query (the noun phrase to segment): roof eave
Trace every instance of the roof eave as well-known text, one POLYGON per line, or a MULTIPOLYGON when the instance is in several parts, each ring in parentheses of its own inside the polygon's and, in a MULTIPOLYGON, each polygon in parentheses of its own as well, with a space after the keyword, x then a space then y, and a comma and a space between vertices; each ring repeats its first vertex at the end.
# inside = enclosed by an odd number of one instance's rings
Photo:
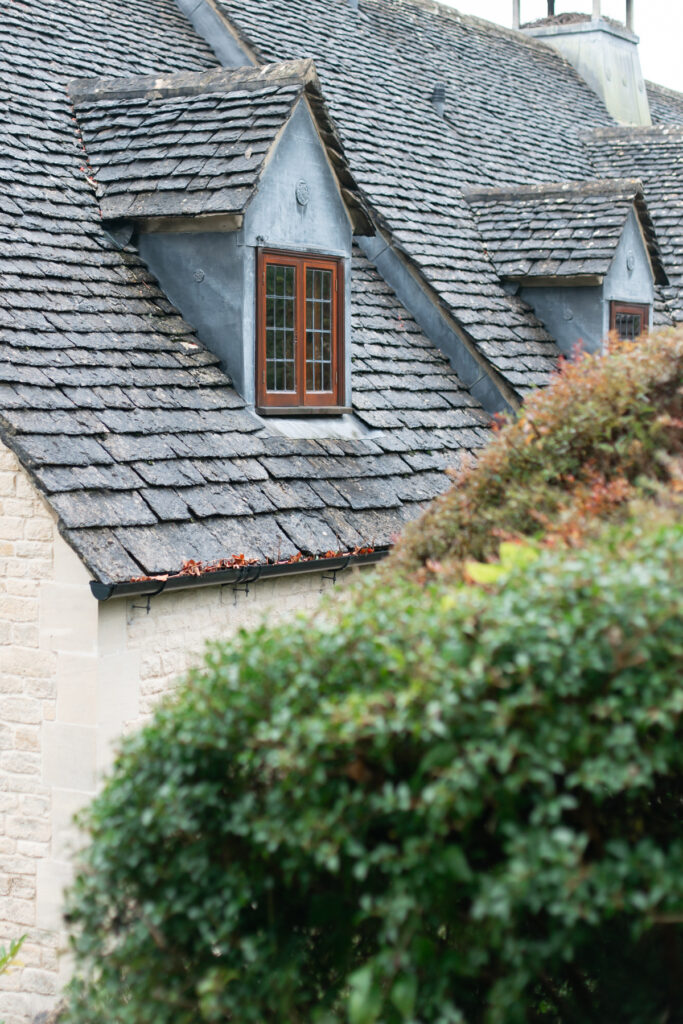
POLYGON ((174 591, 212 586, 244 586, 262 580, 323 572, 335 574, 352 567, 371 566, 383 560, 389 553, 390 548, 381 548, 367 554, 343 555, 332 558, 323 558, 276 564, 259 564, 206 572, 199 575, 179 575, 116 583, 90 582, 91 593, 101 603, 117 598, 144 597, 149 598, 174 591))

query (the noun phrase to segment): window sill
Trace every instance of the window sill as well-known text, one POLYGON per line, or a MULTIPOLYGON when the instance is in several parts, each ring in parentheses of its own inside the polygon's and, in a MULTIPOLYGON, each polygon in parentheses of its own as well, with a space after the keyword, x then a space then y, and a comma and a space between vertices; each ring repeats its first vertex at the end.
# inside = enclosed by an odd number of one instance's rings
POLYGON ((305 416, 339 416, 352 413, 353 411, 352 407, 332 406, 324 406, 320 407, 308 406, 286 407, 270 407, 256 406, 255 411, 260 416, 266 417, 271 416, 275 417, 292 416, 300 417, 305 416))

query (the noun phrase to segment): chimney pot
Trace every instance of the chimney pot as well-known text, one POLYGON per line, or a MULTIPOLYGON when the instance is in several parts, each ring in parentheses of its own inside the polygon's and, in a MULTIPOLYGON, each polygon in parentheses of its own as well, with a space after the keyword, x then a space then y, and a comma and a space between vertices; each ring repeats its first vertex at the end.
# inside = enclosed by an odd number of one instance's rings
POLYGON ((435 110, 440 117, 443 117, 445 112, 446 94, 445 83, 437 83, 434 87, 432 92, 431 101, 435 110))
POLYGON ((513 0, 513 29, 519 29, 521 24, 521 0, 513 0))
POLYGON ((634 32, 634 0, 626 0, 626 25, 630 32, 634 32))

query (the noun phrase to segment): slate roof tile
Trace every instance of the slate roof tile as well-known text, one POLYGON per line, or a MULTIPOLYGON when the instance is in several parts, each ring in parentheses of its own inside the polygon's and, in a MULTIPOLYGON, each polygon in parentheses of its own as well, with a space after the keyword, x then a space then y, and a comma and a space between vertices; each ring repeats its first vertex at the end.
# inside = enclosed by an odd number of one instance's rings
MULTIPOLYGON (((132 247, 118 249, 105 233, 65 88, 75 77, 196 76, 212 68, 216 60, 171 0, 61 0, 59 33, 52 32, 51 7, 29 0, 8 8, 0 25, 0 67, 6 89, 0 166, 0 434, 24 462, 60 518, 62 530, 96 577, 106 582, 178 570, 187 558, 210 561, 240 553, 263 560, 365 545, 384 546, 448 481, 441 471, 484 445, 489 418, 360 251, 354 250, 352 279, 353 381, 356 416, 371 433, 360 440, 295 440, 279 435, 248 411, 219 366, 165 296, 132 247)), ((556 180, 639 176, 668 261, 683 237, 679 141, 668 128, 640 137, 641 164, 624 160, 632 135, 610 142, 586 137, 587 130, 614 128, 599 100, 557 54, 533 41, 419 0, 363 0, 360 16, 343 0, 316 4, 313 18, 306 0, 221 0, 239 33, 268 61, 315 58, 324 93, 355 179, 395 243, 494 367, 521 394, 549 377, 557 349, 527 306, 505 293, 462 187, 527 186, 556 180), (446 117, 440 120, 429 103, 437 48, 448 93, 446 117), (658 183, 651 167, 661 163, 658 183)), ((286 88, 266 87, 237 96, 227 121, 225 96, 197 94, 179 105, 173 97, 100 97, 79 113, 106 201, 176 202, 216 209, 232 188, 237 209, 291 97, 286 88)), ((615 213, 604 209, 591 238, 562 211, 550 219, 553 236, 546 258, 568 265, 576 260, 574 241, 597 262, 609 254, 615 213)), ((658 317, 680 286, 661 291, 658 317)))
MULTIPOLYGON (((642 180, 644 193, 671 288, 665 292, 670 311, 678 321, 683 318, 683 118, 679 112, 674 123, 668 124, 656 123, 650 128, 629 128, 617 127, 594 129, 586 134, 585 139, 597 172, 604 175, 618 176, 626 173, 635 175, 642 180)), ((667 107, 670 112, 677 93, 667 98, 667 107)), ((679 110, 683 110, 683 97, 679 96, 679 110)))
MULTIPOLYGON (((0 413, 3 439, 20 455, 60 518, 64 533, 97 578, 112 582, 143 574, 178 571, 187 558, 208 561, 241 553, 264 560, 289 557, 301 548, 317 554, 360 542, 362 534, 344 519, 351 504, 332 480, 364 482, 366 497, 373 491, 380 506, 400 501, 392 484, 380 481, 410 472, 407 462, 383 453, 415 447, 414 433, 397 418, 398 437, 388 428, 362 441, 298 440, 272 435, 245 407, 218 364, 176 312, 132 249, 117 250, 101 228, 96 199, 80 168, 83 159, 64 94, 65 83, 85 69, 93 73, 172 72, 179 63, 199 70, 209 62, 204 46, 185 28, 182 60, 159 50, 150 35, 135 59, 123 60, 116 46, 108 58, 88 63, 89 43, 83 38, 70 58, 17 8, 10 11, 9 33, 31 57, 31 69, 45 57, 43 79, 8 68, 22 115, 12 110, 15 125, 54 125, 51 156, 44 168, 34 159, 45 143, 38 130, 27 132, 4 193, 12 230, 0 235, 0 263, 7 271, 0 284, 0 307, 7 311, 0 327, 0 413)), ((354 354, 363 366, 367 347, 375 368, 359 370, 358 384, 373 406, 401 404, 411 395, 425 412, 470 406, 484 417, 455 374, 359 252, 354 253, 352 317, 359 326, 354 354), (396 352, 401 352, 405 368, 396 365, 396 352)), ((66 0, 63 19, 69 39, 81 16, 74 0, 66 0)), ((121 0, 134 21, 151 7, 121 0)), ((377 543, 389 543, 390 536, 376 533, 377 543)), ((164 122, 166 137, 173 130, 171 119, 164 122)), ((43 8, 38 9, 36 25, 43 25, 43 8)))
MULTIPOLYGON (((602 180, 465 191, 465 195, 472 208, 486 246, 501 277, 510 279, 574 276, 607 275, 627 219, 639 200, 642 204, 642 187, 639 181, 616 181, 602 180)), ((654 259, 659 260, 657 249, 653 248, 654 259)))
MULTIPOLYGON (((459 184, 478 189, 588 180, 596 177, 641 178, 658 235, 681 176, 668 155, 664 169, 651 152, 630 162, 627 142, 633 137, 637 149, 640 129, 621 129, 624 160, 596 162, 583 137, 588 129, 611 130, 613 123, 600 100, 556 52, 532 39, 442 6, 417 0, 364 0, 360 13, 351 13, 343 0, 328 3, 307 17, 307 0, 272 0, 267 9, 257 0, 220 0, 219 6, 247 44, 265 60, 313 56, 354 173, 391 234, 476 341, 489 341, 484 354, 509 382, 511 365, 516 365, 515 382, 523 393, 525 341, 507 333, 492 314, 500 292, 480 236, 462 203, 459 184), (446 88, 446 113, 442 120, 430 104, 431 89, 436 77, 446 88), (663 201, 666 170, 673 172, 674 187, 663 201)), ((647 83, 654 123, 683 125, 683 95, 647 83)), ((556 352, 542 327, 539 333, 548 378, 556 352)), ((662 247, 667 272, 676 274, 682 260, 662 247)), ((527 307, 519 307, 519 318, 529 325, 535 322, 527 307)), ((666 298, 661 292, 657 302, 662 309, 666 298)), ((562 219, 558 215, 555 226, 562 232, 562 219)), ((562 272, 575 272, 565 263, 562 272)))
MULTIPOLYGON (((294 61, 267 68, 218 69, 193 75, 183 72, 176 75, 72 81, 69 89, 96 185, 104 220, 213 214, 241 214, 255 193, 269 153, 298 101, 307 92, 320 90, 311 61, 294 61)), ((314 113, 321 121, 321 135, 335 165, 344 163, 335 139, 335 129, 318 103, 313 105, 314 113)), ((345 176, 346 196, 359 233, 371 233, 371 227, 353 183, 345 176)))

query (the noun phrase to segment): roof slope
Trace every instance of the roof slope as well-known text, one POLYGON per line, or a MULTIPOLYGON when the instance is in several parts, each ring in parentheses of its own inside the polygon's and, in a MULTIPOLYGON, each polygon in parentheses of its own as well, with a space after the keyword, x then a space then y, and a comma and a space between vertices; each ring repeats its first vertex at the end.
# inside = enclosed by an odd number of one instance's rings
POLYGON ((359 235, 373 231, 346 165, 336 133, 326 113, 312 61, 293 61, 266 67, 157 76, 76 80, 69 88, 88 157, 97 183, 103 219, 190 216, 213 214, 241 214, 254 195, 271 151, 300 98, 308 97, 330 157, 359 235))
POLYGON ((653 124, 683 124, 683 93, 646 81, 647 92, 653 124))
POLYGON ((66 83, 79 74, 169 74, 182 67, 195 74, 211 64, 211 56, 169 0, 119 0, 115 3, 60 0, 60 33, 49 20, 55 10, 36 0, 9 7, 0 24, 1 105, 0 221, 0 436, 19 456, 59 517, 61 530, 99 580, 116 583, 144 574, 178 570, 188 558, 212 562, 241 552, 264 561, 301 550, 317 554, 362 543, 383 546, 419 506, 448 484, 440 468, 486 441, 488 418, 462 387, 444 359, 421 334, 389 290, 359 255, 354 306, 359 416, 383 432, 363 441, 302 441, 266 436, 263 424, 250 414, 217 364, 161 292, 132 249, 118 250, 102 229, 98 205, 66 92, 66 83))
POLYGON ((363 0, 357 13, 343 0, 316 4, 313 18, 308 0, 226 0, 218 5, 263 61, 313 57, 333 116, 336 122, 355 178, 381 223, 490 363, 519 394, 546 382, 557 357, 556 346, 527 306, 503 291, 459 186, 515 184, 560 177, 576 179, 593 175, 576 125, 613 123, 597 97, 558 54, 537 42, 439 6, 414 0, 363 0), (447 84, 446 119, 439 117, 429 99, 438 79, 447 84), (520 125, 519 132, 510 131, 510 122, 520 125))
POLYGON ((482 235, 500 276, 507 279, 528 280, 554 278, 593 278, 607 276, 631 210, 636 210, 648 244, 655 274, 661 283, 666 283, 666 277, 661 264, 652 226, 643 198, 641 181, 600 179, 586 182, 562 182, 555 184, 466 191, 465 196, 473 209, 482 235))
POLYGON ((676 320, 683 320, 683 125, 675 126, 658 125, 648 128, 616 128, 596 130, 587 136, 596 170, 606 176, 629 174, 638 176, 643 182, 644 190, 671 286, 663 292, 676 320))
MULTIPOLYGON (((355 176, 398 247, 402 248, 488 360, 519 391, 544 382, 555 352, 544 330, 524 306, 503 294, 470 211, 462 202, 461 187, 492 188, 601 177, 640 178, 658 235, 663 232, 662 251, 678 316, 683 315, 683 283, 677 270, 683 259, 676 226, 667 227, 664 209, 669 196, 677 205, 678 181, 668 190, 656 181, 661 172, 655 153, 637 146, 642 158, 614 162, 594 161, 594 152, 584 144, 587 131, 615 126, 601 100, 558 53, 539 41, 428 0, 363 0, 355 13, 346 0, 325 0, 311 17, 309 0, 219 0, 219 6, 251 49, 266 60, 313 56, 355 176), (437 82, 446 87, 445 117, 441 118, 429 100, 437 82)), ((655 120, 683 121, 683 96, 658 87, 648 87, 655 120)), ((670 174, 672 154, 659 151, 670 174)), ((658 318, 667 319, 666 311, 659 306, 658 318)))

